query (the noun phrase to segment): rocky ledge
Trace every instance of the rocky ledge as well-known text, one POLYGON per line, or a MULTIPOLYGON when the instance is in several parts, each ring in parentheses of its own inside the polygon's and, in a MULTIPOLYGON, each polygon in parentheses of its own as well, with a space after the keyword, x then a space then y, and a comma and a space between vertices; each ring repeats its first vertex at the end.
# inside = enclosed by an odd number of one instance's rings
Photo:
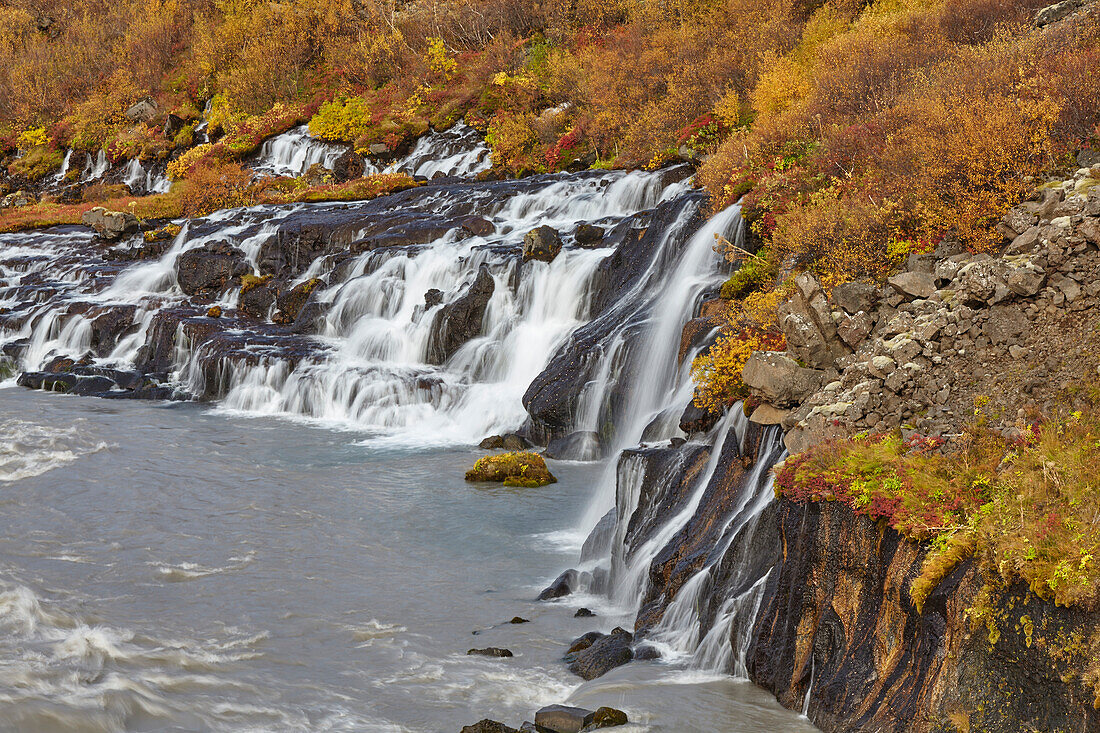
POLYGON ((1039 189, 1034 198, 1010 211, 999 227, 1007 245, 999 256, 966 253, 948 241, 932 254, 910 255, 906 271, 890 278, 883 288, 863 281, 839 285, 827 296, 811 274, 797 276, 793 297, 780 307, 780 324, 787 339, 788 353, 757 353, 746 364, 743 378, 761 404, 753 415, 754 422, 782 424, 792 454, 825 440, 864 431, 883 432, 900 428, 906 438, 913 434, 948 437, 960 433, 977 400, 999 417, 1001 431, 1014 432, 1028 409, 1050 412, 1057 398, 1064 401, 1078 379, 1096 374, 1100 340, 1096 327, 1100 300, 1100 172, 1100 165, 1039 189))

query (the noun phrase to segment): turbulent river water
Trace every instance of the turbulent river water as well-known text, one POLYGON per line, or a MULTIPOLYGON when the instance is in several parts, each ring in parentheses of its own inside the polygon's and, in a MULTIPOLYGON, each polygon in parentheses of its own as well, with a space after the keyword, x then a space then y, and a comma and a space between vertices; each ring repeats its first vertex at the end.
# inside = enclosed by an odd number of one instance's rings
POLYGON ((0 388, 0 729, 23 731, 454 731, 485 716, 517 723, 543 704, 567 701, 589 706, 612 704, 630 711, 635 731, 794 731, 814 729, 750 683, 655 662, 635 663, 583 685, 559 662, 565 644, 594 625, 607 631, 625 618, 573 619, 573 608, 598 599, 581 597, 553 603, 533 602, 539 588, 575 556, 569 538, 601 470, 600 464, 552 463, 560 483, 537 490, 471 488, 459 470, 478 454, 470 449, 410 449, 364 444, 361 435, 270 418, 243 418, 201 406, 118 402, 0 388), (517 656, 502 661, 465 656, 468 647, 509 647, 517 656), (519 614, 529 624, 506 623, 519 614))

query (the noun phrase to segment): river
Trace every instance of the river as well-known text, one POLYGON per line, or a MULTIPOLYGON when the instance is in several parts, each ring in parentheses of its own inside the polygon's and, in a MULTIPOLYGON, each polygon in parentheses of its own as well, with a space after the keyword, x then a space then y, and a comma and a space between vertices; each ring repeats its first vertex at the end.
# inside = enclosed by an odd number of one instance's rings
POLYGON ((0 728, 18 731, 453 731, 487 716, 517 725, 544 704, 567 701, 591 707, 607 704, 627 709, 634 724, 623 731, 813 731, 811 726, 754 685, 722 675, 685 671, 661 662, 636 662, 583 685, 559 660, 569 640, 595 627, 605 631, 629 619, 609 614, 592 596, 541 604, 533 600, 539 589, 576 557, 575 529, 602 469, 601 463, 551 462, 560 483, 539 489, 485 488, 464 483, 461 473, 480 453, 469 448, 391 447, 364 434, 269 417, 246 417, 195 404, 112 401, 0 388, 0 728), (467 648, 508 647, 516 656, 501 660, 466 656, 467 648), (574 609, 586 603, 602 614, 594 619, 574 619, 574 609))

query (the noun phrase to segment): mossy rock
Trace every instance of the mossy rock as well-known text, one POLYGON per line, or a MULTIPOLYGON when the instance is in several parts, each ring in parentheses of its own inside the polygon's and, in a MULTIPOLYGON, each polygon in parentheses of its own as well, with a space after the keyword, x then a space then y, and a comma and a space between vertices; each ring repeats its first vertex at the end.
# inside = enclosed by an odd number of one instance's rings
POLYGON ((543 459, 539 454, 525 451, 486 456, 478 459, 473 468, 466 472, 465 480, 475 482, 500 482, 507 486, 534 488, 556 483, 557 479, 548 470, 543 459))

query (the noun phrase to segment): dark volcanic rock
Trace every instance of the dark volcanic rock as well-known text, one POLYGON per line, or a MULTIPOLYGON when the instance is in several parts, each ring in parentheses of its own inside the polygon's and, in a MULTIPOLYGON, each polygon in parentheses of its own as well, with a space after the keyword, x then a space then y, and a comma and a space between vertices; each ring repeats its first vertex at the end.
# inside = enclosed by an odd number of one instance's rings
POLYGON ((541 601, 554 599, 566 596, 572 593, 577 585, 579 576, 576 570, 571 569, 562 573, 559 577, 538 595, 537 600, 541 601))
POLYGON ((692 400, 687 406, 682 414, 679 424, 680 429, 687 434, 707 432, 713 428, 721 417, 721 413, 716 413, 706 408, 700 407, 692 400))
POLYGON ((475 724, 463 727, 459 733, 520 733, 520 731, 497 721, 489 719, 484 719, 475 724))
POLYGON ((255 318, 266 318, 271 308, 275 304, 278 294, 277 288, 272 282, 262 282, 242 289, 238 301, 238 310, 255 318))
POLYGON ((605 706, 597 709, 594 713, 591 728, 596 729, 621 726, 628 724, 628 717, 625 712, 617 709, 605 706))
POLYGON ((595 641, 587 648, 573 653, 569 667, 570 671, 586 680, 594 679, 617 667, 629 662, 635 657, 632 648, 633 634, 617 627, 612 633, 595 641))
POLYGON ((312 278, 293 287, 278 297, 277 301, 278 311, 274 317, 275 323, 288 324, 293 324, 316 289, 324 285, 324 281, 318 278, 312 278))
POLYGON ((561 250, 562 242, 559 233, 552 227, 544 225, 529 232, 525 235, 523 247, 523 260, 538 260, 546 262, 552 261, 561 250))
POLYGON ((578 431, 563 437, 551 440, 543 453, 548 458, 567 460, 589 461, 598 460, 602 453, 599 434, 592 431, 578 431))
POLYGON ((585 248, 596 248, 600 247, 605 234, 604 227, 583 223, 578 225, 574 233, 574 236, 578 245, 585 248))
POLYGON ((1074 674, 1086 657, 1065 647, 1061 640, 1089 637, 1096 624, 1092 613, 1039 599, 1022 583, 990 588, 977 561, 966 559, 937 586, 918 613, 911 600, 910 585, 928 555, 928 546, 915 543, 838 502, 795 503, 782 499, 769 521, 779 534, 773 539, 783 556, 768 579, 747 658, 750 678, 772 692, 787 708, 800 709, 809 689, 809 719, 825 732, 871 730, 893 733, 949 730, 940 723, 961 710, 971 730, 1001 733, 1031 730, 1084 732, 1100 730, 1100 712, 1094 707, 1095 691, 1074 674), (979 603, 995 615, 995 636, 985 627, 974 629, 966 611, 979 603))
POLYGON ((535 726, 556 733, 578 733, 587 725, 593 721, 594 712, 586 709, 561 705, 551 705, 538 710, 535 716, 535 726))
POLYGON ((189 250, 180 255, 176 263, 176 272, 178 284, 183 292, 189 295, 217 295, 225 290, 242 275, 247 274, 250 269, 245 253, 225 242, 216 242, 189 250))
POLYGON ((513 653, 508 649, 493 647, 487 647, 489 648, 475 649, 471 649, 467 651, 467 655, 492 657, 501 658, 508 658, 513 657, 513 653))
POLYGON ((495 288, 495 282, 487 267, 483 265, 479 270, 473 282, 462 296, 443 306, 436 314, 429 341, 426 359, 428 363, 442 364, 468 341, 481 335, 482 325, 486 308, 495 288))

